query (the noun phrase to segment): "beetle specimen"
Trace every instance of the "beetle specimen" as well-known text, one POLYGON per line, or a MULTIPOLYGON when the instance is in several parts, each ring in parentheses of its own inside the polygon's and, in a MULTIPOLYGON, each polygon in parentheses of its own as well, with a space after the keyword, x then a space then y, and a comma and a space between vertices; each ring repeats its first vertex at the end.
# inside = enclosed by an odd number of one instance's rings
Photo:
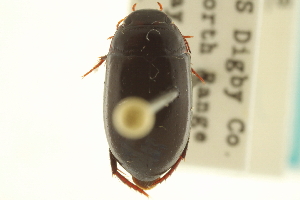
POLYGON ((150 189, 168 178, 173 172, 186 154, 189 136, 192 113, 192 99, 191 72, 204 82, 202 78, 190 67, 190 49, 186 39, 192 36, 183 36, 176 26, 162 10, 162 5, 158 3, 160 10, 148 9, 135 10, 136 4, 132 7, 133 12, 117 24, 117 30, 113 36, 108 54, 99 58, 99 63, 82 77, 84 77, 98 67, 105 61, 107 65, 104 98, 104 121, 109 150, 112 174, 117 176, 123 183, 145 195, 149 196, 144 190, 150 189), (117 163, 132 175, 133 183, 125 178, 117 168, 117 163))

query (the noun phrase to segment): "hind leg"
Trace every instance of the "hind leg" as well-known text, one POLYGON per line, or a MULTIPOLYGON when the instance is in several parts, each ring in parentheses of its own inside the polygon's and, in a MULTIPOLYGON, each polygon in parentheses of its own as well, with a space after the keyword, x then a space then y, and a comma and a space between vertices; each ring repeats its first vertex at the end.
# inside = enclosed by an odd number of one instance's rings
POLYGON ((109 149, 110 156, 110 160, 111 164, 112 174, 117 176, 124 184, 146 196, 149 197, 149 195, 143 190, 131 182, 127 179, 121 174, 120 173, 118 170, 117 165, 117 161, 116 159, 110 150, 109 149))
POLYGON ((168 177, 172 175, 172 174, 178 166, 181 161, 181 160, 185 159, 187 149, 188 145, 189 144, 187 144, 181 155, 177 161, 176 162, 164 176, 160 178, 156 181, 155 180, 154 185, 158 184, 162 182, 168 178, 168 177))

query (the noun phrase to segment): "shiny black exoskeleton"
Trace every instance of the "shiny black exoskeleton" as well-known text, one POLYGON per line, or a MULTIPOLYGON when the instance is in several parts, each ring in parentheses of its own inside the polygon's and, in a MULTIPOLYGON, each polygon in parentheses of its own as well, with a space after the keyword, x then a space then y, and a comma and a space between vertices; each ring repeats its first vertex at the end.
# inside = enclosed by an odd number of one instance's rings
POLYGON ((127 16, 122 25, 118 26, 117 30, 112 39, 109 52, 106 56, 100 57, 100 61, 94 68, 99 67, 106 59, 106 74, 104 98, 104 121, 107 139, 109 144, 112 173, 129 186, 148 196, 143 189, 150 189, 170 176, 181 160, 185 157, 189 136, 192 113, 192 99, 191 76, 190 57, 189 48, 184 36, 180 32, 177 27, 165 13, 159 10, 149 9, 136 10, 133 6, 133 12, 127 16), (179 91, 179 95, 169 106, 164 108, 157 113, 154 127, 148 135, 143 138, 134 140, 126 138, 120 135, 115 129, 112 122, 112 113, 117 104, 123 99, 130 96, 137 96, 147 100, 151 100, 163 92, 171 89, 175 89, 179 91), (128 172, 132 175, 134 183, 126 179, 117 169, 117 162, 128 172))

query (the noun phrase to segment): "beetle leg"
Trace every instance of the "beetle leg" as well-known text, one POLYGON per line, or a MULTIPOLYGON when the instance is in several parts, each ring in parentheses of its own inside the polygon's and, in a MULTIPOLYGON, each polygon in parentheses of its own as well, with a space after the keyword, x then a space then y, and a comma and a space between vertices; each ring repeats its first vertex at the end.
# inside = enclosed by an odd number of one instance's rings
POLYGON ((115 36, 111 36, 107 38, 107 40, 111 39, 115 36))
POLYGON ((186 39, 187 38, 191 38, 194 36, 183 36, 184 41, 188 52, 191 53, 191 51, 188 43, 186 39))
POLYGON ((94 70, 96 69, 106 60, 107 56, 105 55, 106 56, 99 57, 99 62, 90 70, 81 77, 83 78, 89 74, 94 70))
POLYGON ((160 8, 159 9, 161 12, 163 9, 163 7, 161 3, 157 2, 157 4, 158 4, 160 8))
POLYGON ((122 19, 117 23, 116 28, 117 29, 118 29, 120 24, 126 19, 126 17, 122 19))
POLYGON ((112 171, 112 175, 116 175, 124 184, 146 196, 149 197, 149 195, 143 190, 131 182, 127 179, 121 174, 119 172, 117 166, 117 161, 116 159, 110 150, 109 149, 110 157, 111 167, 112 171))
POLYGON ((192 73, 203 83, 205 84, 205 82, 203 78, 192 68, 191 69, 192 73))
POLYGON ((164 176, 160 178, 152 184, 155 185, 156 185, 162 182, 168 178, 175 170, 178 166, 181 161, 181 160, 185 159, 187 149, 188 145, 189 144, 187 144, 181 155, 177 161, 176 162, 164 176))
POLYGON ((137 3, 135 3, 132 7, 132 11, 135 11, 135 8, 137 3))

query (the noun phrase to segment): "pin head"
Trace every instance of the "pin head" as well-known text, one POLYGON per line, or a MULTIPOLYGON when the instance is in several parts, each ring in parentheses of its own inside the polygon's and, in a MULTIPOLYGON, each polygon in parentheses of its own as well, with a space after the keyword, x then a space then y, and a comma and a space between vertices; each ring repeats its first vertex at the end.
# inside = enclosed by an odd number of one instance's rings
POLYGON ((150 132, 153 127, 155 120, 155 116, 153 112, 149 103, 145 100, 141 98, 135 97, 128 97, 121 101, 116 107, 113 112, 113 122, 114 126, 120 135, 126 138, 131 139, 139 139, 144 137, 150 132))

